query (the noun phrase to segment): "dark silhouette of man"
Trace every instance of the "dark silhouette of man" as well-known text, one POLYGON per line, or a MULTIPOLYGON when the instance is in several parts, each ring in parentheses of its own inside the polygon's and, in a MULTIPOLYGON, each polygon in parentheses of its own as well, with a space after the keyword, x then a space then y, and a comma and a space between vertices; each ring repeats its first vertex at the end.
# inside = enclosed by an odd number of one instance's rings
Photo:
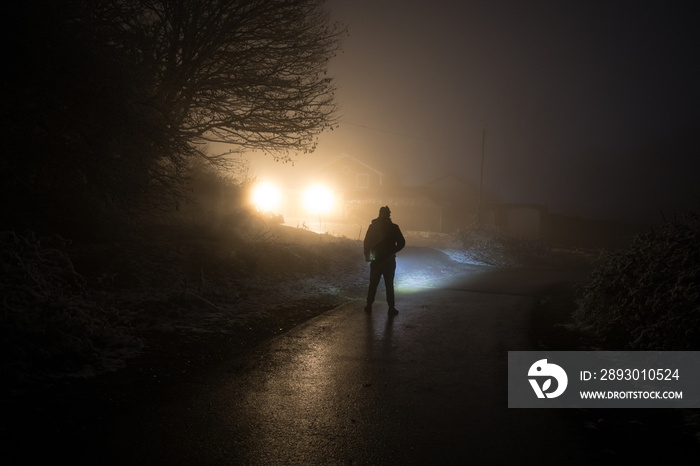
POLYGON ((370 280, 365 311, 370 313, 380 279, 383 275, 386 291, 386 296, 389 307, 389 315, 399 314, 395 307, 394 280, 396 265, 395 254, 405 247, 405 240, 398 225, 393 223, 390 218, 391 211, 387 205, 379 209, 379 216, 371 222, 364 239, 364 253, 366 261, 370 262, 370 280))

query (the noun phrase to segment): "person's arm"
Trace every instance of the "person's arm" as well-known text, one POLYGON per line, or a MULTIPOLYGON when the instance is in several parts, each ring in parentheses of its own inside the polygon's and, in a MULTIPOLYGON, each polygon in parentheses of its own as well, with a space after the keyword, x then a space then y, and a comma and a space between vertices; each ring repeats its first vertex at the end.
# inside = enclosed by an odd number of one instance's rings
POLYGON ((370 225, 366 233, 364 240, 363 245, 365 260, 368 262, 372 261, 371 260, 370 254, 372 245, 371 243, 372 233, 371 235, 372 229, 372 225, 370 225))
POLYGON ((396 225, 395 228, 396 232, 395 245, 395 252, 398 252, 404 248, 406 243, 403 235, 398 225, 396 225))

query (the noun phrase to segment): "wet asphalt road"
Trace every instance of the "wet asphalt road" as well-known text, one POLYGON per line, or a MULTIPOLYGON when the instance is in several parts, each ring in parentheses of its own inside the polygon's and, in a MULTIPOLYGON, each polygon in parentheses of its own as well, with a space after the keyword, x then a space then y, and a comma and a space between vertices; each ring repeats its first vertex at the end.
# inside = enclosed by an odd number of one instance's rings
POLYGON ((197 379, 176 384, 159 403, 133 407, 119 417, 110 434, 111 447, 99 463, 211 465, 238 464, 294 464, 315 465, 342 464, 589 464, 595 460, 565 410, 507 409, 507 350, 536 350, 531 333, 532 309, 550 284, 583 277, 556 270, 502 270, 494 273, 476 269, 447 284, 398 293, 399 316, 388 318, 385 304, 377 303, 371 316, 364 313, 362 301, 345 304, 269 341, 252 354, 229 362, 197 379))

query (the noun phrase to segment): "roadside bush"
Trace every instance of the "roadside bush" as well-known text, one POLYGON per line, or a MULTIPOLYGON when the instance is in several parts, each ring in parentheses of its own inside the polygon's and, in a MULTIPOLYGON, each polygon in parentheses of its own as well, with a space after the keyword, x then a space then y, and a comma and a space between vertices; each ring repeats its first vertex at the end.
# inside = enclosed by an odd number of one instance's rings
POLYGON ((700 350, 700 218, 696 215, 688 215, 680 220, 665 223, 658 232, 652 231, 636 237, 627 249, 607 255, 593 272, 588 283, 581 289, 576 316, 579 321, 613 344, 634 350, 700 350))
POLYGON ((37 238, 33 233, 19 234, 12 231, 0 232, 0 251, 2 258, 2 268, 0 272, 0 293, 3 297, 0 324, 2 373, 15 382, 28 378, 84 373, 87 367, 91 372, 110 369, 104 362, 110 360, 110 352, 120 355, 126 350, 136 351, 140 344, 120 326, 119 312, 87 294, 83 278, 75 272, 72 262, 64 251, 68 242, 59 236, 37 238))
POLYGON ((473 261, 489 265, 506 267, 510 266, 539 265, 552 260, 552 251, 542 242, 537 240, 515 237, 502 232, 492 227, 484 225, 474 225, 458 231, 454 234, 454 242, 456 247, 469 253, 473 261))

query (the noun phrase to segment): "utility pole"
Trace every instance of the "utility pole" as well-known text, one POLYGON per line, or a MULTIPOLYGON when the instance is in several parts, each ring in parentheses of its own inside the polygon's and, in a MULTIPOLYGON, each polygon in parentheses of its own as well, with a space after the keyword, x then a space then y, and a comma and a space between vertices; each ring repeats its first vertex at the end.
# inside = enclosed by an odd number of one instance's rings
POLYGON ((477 206, 476 223, 480 225, 480 220, 482 203, 483 181, 484 164, 485 144, 487 130, 485 125, 482 131, 481 165, 480 172, 480 180, 478 202, 477 206))

